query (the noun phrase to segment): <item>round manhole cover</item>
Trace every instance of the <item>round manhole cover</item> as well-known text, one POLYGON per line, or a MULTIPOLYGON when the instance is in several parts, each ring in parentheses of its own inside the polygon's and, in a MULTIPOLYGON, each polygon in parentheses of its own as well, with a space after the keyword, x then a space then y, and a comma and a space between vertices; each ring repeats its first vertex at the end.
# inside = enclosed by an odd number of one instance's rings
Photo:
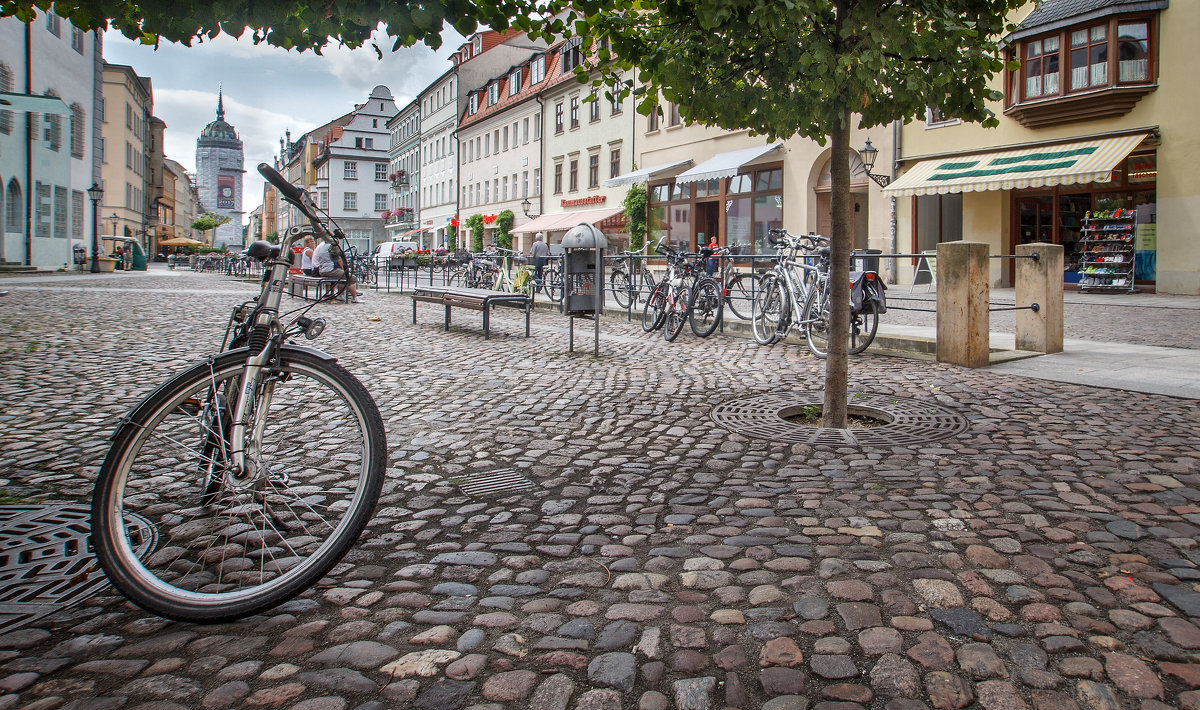
MULTIPOLYGON (((108 582, 97 564, 89 544, 90 528, 90 508, 79 505, 0 505, 0 634, 76 604, 100 591, 108 582)), ((127 518, 130 538, 135 541, 135 548, 140 556, 154 548, 156 540, 155 530, 144 518, 130 514, 127 518)))
POLYGON ((883 394, 852 393, 848 399, 849 411, 883 421, 880 426, 857 429, 833 429, 801 424, 785 419, 803 407, 823 405, 824 397, 822 392, 806 393, 770 393, 746 397, 719 404, 712 409, 711 416, 716 424, 728 430, 748 437, 786 443, 840 446, 906 446, 926 443, 958 435, 968 430, 968 422, 964 417, 938 404, 883 394))

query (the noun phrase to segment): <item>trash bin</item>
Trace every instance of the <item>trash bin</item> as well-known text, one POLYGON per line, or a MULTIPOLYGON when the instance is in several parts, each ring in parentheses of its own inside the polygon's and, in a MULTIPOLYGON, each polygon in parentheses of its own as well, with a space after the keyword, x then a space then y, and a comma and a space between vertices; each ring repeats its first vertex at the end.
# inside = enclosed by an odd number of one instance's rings
POLYGON ((567 231, 562 240, 562 246, 565 252, 563 277, 565 292, 563 312, 568 315, 591 315, 599 313, 603 309, 604 283, 603 255, 608 243, 605 235, 591 224, 583 223, 567 231))
POLYGON ((851 251, 851 271, 869 271, 878 273, 880 258, 874 255, 882 254, 882 250, 874 249, 864 249, 851 251))

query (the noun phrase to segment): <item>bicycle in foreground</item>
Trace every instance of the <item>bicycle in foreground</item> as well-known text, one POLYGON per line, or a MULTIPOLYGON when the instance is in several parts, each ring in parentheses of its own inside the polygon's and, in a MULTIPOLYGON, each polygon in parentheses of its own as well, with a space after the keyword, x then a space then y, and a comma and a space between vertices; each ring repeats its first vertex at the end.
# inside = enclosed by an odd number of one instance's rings
MULTIPOLYGON (((832 308, 829 277, 830 265, 828 239, 819 235, 792 235, 781 229, 771 229, 767 238, 777 249, 776 265, 763 276, 753 308, 752 328, 756 341, 762 344, 771 344, 787 337, 793 327, 803 332, 809 350, 818 358, 827 358, 829 347, 829 321, 832 308)), ((848 350, 852 354, 861 353, 869 347, 877 332, 879 314, 886 312, 885 285, 875 272, 867 271, 852 275, 848 350)))
POLYGON ((324 321, 307 317, 315 302, 288 313, 279 312, 293 246, 309 235, 340 247, 341 229, 326 229, 310 196, 263 163, 258 171, 307 217, 310 226, 289 228, 278 247, 256 241, 246 252, 267 265, 259 297, 234 307, 220 351, 165 381, 123 418, 98 474, 91 511, 92 540, 100 565, 114 585, 135 604, 164 617, 191 622, 219 622, 258 613, 296 596, 316 582, 339 561, 366 526, 380 494, 386 463, 386 444, 382 417, 366 388, 330 355, 292 342, 298 338, 316 339, 324 329, 324 321))

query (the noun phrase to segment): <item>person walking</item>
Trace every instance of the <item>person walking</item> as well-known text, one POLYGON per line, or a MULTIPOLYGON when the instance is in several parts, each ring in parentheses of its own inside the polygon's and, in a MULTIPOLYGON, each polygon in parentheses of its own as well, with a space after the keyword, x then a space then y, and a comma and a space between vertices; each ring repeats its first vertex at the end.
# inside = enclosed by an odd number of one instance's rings
POLYGON ((533 261, 535 285, 541 286, 543 282, 543 272, 549 256, 550 252, 548 245, 544 242, 544 233, 538 232, 535 237, 535 240, 531 248, 531 257, 533 261))

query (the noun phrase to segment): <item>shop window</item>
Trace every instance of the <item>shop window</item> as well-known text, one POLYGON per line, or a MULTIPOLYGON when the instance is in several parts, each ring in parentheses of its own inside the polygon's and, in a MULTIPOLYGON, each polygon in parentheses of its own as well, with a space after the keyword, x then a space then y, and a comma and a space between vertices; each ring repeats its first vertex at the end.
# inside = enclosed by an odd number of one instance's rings
POLYGON ((21 187, 14 177, 8 183, 5 195, 5 223, 5 230, 11 232, 18 232, 22 230, 24 218, 24 202, 21 187))
POLYGON ((917 252, 935 249, 938 243, 962 240, 962 194, 957 194, 920 196, 916 198, 916 238, 914 247, 917 252))
POLYGON ((1129 184, 1155 184, 1157 176, 1156 154, 1144 155, 1130 156, 1126 161, 1126 176, 1129 184))

